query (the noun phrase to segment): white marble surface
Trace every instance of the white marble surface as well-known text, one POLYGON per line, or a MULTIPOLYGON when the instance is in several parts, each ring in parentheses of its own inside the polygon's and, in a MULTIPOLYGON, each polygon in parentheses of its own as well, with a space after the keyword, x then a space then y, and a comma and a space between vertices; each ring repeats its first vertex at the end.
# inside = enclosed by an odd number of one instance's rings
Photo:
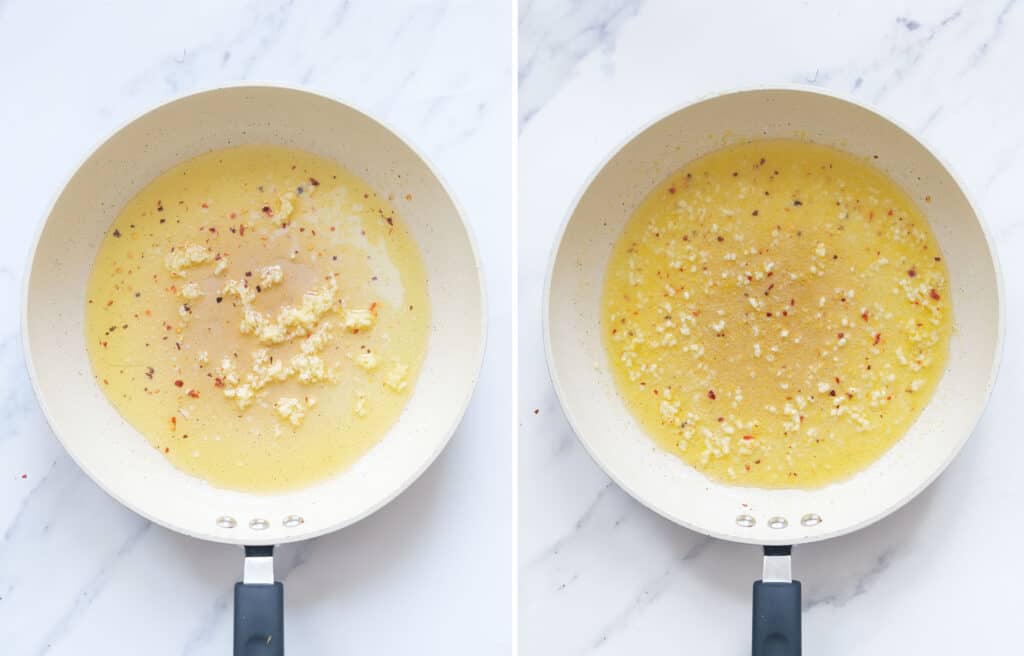
POLYGON ((746 85, 801 82, 836 89, 873 103, 927 139, 953 166, 973 195, 994 234, 1004 270, 1008 326, 1002 372, 989 409, 964 451, 936 484, 896 515, 848 537, 795 549, 794 572, 804 583, 804 645, 808 654, 1012 653, 1019 650, 1023 478, 1022 405, 1015 397, 1022 385, 1020 337, 1024 292, 1024 217, 1021 181, 1024 177, 1024 88, 1020 83, 1024 49, 1024 5, 1007 2, 922 1, 778 2, 699 1, 571 2, 567 0, 523 0, 520 10, 520 459, 519 474, 520 646, 522 654, 749 654, 750 583, 760 576, 759 549, 710 540, 653 515, 614 486, 583 451, 563 418, 546 373, 540 331, 540 291, 554 232, 592 169, 633 130, 684 102, 714 91, 746 85))
POLYGON ((512 320, 509 299, 513 289, 513 151, 515 134, 513 37, 514 7, 503 1, 381 3, 252 1, 140 3, 129 0, 89 3, 0 0, 0 186, 4 194, 0 261, 0 653, 12 656, 27 654, 230 654, 232 584, 241 576, 240 549, 191 540, 145 522, 106 496, 64 455, 35 402, 23 363, 19 330, 21 281, 31 237, 67 173, 101 137, 145 108, 190 90, 236 80, 263 80, 307 84, 365 108, 409 137, 440 169, 468 214, 484 260, 490 304, 489 348, 482 380, 464 422, 445 453, 410 490, 376 515, 335 535, 279 549, 278 575, 286 582, 286 643, 291 654, 510 654, 514 637, 513 494, 512 320))

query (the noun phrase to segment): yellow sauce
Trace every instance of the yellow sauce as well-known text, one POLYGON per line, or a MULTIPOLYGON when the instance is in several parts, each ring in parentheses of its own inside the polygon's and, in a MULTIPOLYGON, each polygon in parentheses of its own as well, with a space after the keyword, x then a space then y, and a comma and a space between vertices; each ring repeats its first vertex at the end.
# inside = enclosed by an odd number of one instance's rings
POLYGON ((769 140, 730 146, 695 160, 660 184, 639 206, 613 249, 602 299, 602 334, 618 391, 638 421, 659 445, 717 482, 766 488, 815 488, 847 478, 871 464, 903 436, 931 396, 943 372, 953 323, 947 269, 924 215, 906 194, 872 165, 833 148, 792 140, 769 140))
POLYGON ((176 466, 219 487, 267 493, 307 485, 343 470, 370 449, 398 418, 412 390, 427 347, 430 319, 425 270, 414 241, 389 202, 336 163, 307 153, 275 146, 245 146, 207 153, 177 166, 156 178, 125 206, 103 238, 88 282, 84 331, 95 380, 119 413, 176 466))

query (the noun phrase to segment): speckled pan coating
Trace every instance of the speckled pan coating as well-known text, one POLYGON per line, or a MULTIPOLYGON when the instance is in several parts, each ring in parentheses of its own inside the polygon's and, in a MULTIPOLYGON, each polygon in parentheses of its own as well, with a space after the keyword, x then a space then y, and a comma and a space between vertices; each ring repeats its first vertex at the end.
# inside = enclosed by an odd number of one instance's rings
POLYGON ((53 430, 81 468, 111 495, 136 512, 171 529, 197 537, 230 543, 273 544, 308 538, 341 528, 377 510, 411 484, 441 452, 463 415, 478 376, 485 342, 485 309, 481 274, 474 243, 451 195, 428 163, 391 130, 346 104, 304 90, 268 85, 248 85, 207 90, 163 105, 127 124, 103 143, 79 167, 56 200, 38 236, 26 279, 23 331, 27 360, 34 387, 53 430), (271 143, 302 149, 334 159, 385 195, 391 193, 425 260, 432 307, 432 324, 427 356, 413 394, 400 419, 379 444, 350 469, 322 483, 289 493, 264 495, 217 489, 176 469, 115 412, 93 380, 84 342, 83 323, 87 275, 104 232, 125 202, 162 171, 203 152, 246 143, 271 143))
POLYGON ((1003 335, 1003 302, 1000 276, 991 241, 977 213, 953 174, 929 149, 903 129, 862 104, 813 89, 796 87, 746 90, 714 96, 679 109, 643 129, 599 166, 569 214, 552 256, 544 297, 545 338, 550 373, 567 417, 590 454, 621 487, 656 512, 691 529, 720 538, 758 544, 795 544, 836 536, 875 522, 908 502, 942 472, 969 437, 987 402, 998 368, 1003 335), (947 368, 931 402, 901 441, 873 465, 847 481, 815 490, 764 490, 715 484, 671 454, 661 451, 644 433, 616 394, 600 335, 600 299, 606 267, 614 243, 638 203, 662 179, 696 157, 727 144, 750 139, 795 137, 830 145, 872 160, 917 200, 930 195, 933 201, 923 208, 943 251, 951 278, 955 323, 947 368))

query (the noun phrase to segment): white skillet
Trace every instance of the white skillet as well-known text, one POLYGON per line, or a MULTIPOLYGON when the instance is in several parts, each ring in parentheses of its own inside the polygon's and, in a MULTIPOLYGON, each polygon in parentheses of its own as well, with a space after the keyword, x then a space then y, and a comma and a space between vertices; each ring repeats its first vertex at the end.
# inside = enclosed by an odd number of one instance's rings
POLYGON ((481 367, 485 336, 484 293, 476 248, 458 207, 435 171, 410 145, 374 119, 336 100, 295 88, 245 85, 204 91, 169 102, 128 123, 92 152, 67 183, 38 234, 26 279, 23 314, 24 345, 31 379, 50 426, 74 460, 103 489, 133 511, 168 528, 198 538, 247 546, 246 584, 236 587, 236 653, 247 653, 245 644, 266 641, 261 652, 270 656, 283 651, 280 584, 273 584, 271 545, 306 539, 345 527, 379 509, 406 488, 430 465, 447 443, 466 409, 481 367), (216 488, 175 468, 114 410, 94 381, 86 351, 83 327, 86 281, 102 236, 125 202, 161 172, 200 153, 246 143, 273 143, 301 149, 336 160, 383 194, 394 193, 396 206, 416 241, 427 270, 432 322, 426 359, 406 409, 385 438, 351 468, 319 484, 281 494, 254 494, 216 488))
POLYGON ((899 126, 857 102, 810 88, 767 88, 721 94, 681 108, 642 129, 598 167, 567 218, 552 257, 545 288, 544 315, 546 348, 551 377, 567 417, 588 452, 617 484, 650 509, 683 526, 717 538, 776 547, 766 550, 766 585, 755 584, 754 653, 799 654, 799 582, 789 583, 789 546, 838 536, 873 523, 907 503, 943 471, 970 435, 985 406, 996 376, 1004 329, 1001 281, 994 249, 977 212, 948 168, 924 145, 899 126), (881 459, 849 480, 817 490, 771 490, 728 486, 714 482, 655 445, 634 420, 616 392, 600 336, 600 296, 611 249, 640 200, 666 176, 697 157, 729 143, 760 138, 799 138, 830 145, 869 159, 902 186, 921 205, 940 244, 950 273, 955 326, 947 368, 934 396, 907 434, 881 459))

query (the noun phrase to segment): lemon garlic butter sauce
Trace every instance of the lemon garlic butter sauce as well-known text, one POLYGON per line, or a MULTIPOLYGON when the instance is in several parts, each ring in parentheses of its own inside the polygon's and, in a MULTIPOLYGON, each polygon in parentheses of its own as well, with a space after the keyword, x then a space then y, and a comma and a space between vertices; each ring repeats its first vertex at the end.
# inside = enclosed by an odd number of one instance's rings
POLYGON ((602 298, 602 334, 618 391, 640 424, 658 444, 712 479, 730 484, 771 488, 814 488, 847 478, 873 462, 903 436, 931 396, 944 370, 952 327, 948 272, 926 219, 912 199, 870 163, 829 147, 795 140, 763 140, 723 148, 691 162, 654 189, 635 211, 613 249, 602 298))
POLYGON ((252 491, 273 491, 311 484, 347 467, 372 447, 397 419, 409 396, 427 349, 430 319, 425 269, 414 242, 391 203, 336 163, 307 153, 276 146, 244 146, 208 153, 174 167, 151 182, 123 208, 103 238, 88 282, 85 327, 87 348, 97 383, 120 414, 180 469, 222 487, 252 491))

